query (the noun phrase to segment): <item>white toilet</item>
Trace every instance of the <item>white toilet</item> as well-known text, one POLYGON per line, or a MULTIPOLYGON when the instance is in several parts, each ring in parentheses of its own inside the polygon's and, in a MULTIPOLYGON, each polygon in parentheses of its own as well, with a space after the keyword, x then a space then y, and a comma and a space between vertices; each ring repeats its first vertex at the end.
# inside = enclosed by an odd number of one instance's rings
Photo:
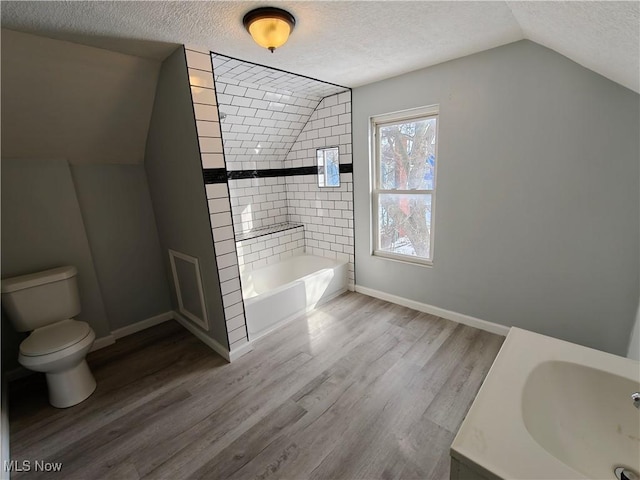
POLYGON ((77 269, 72 266, 65 266, 31 274, 1 280, 0 290, 4 309, 15 328, 20 332, 31 331, 30 335, 21 343, 18 362, 28 369, 46 374, 50 404, 58 408, 65 408, 78 404, 90 396, 96 388, 96 382, 88 367, 85 358, 95 339, 95 333, 87 323, 71 319, 81 311, 80 302, 76 279, 77 269))

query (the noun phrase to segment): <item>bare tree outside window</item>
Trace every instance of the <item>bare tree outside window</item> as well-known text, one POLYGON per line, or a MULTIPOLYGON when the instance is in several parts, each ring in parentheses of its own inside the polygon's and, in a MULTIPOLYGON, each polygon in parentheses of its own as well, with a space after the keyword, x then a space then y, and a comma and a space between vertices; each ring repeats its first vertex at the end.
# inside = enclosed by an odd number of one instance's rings
POLYGON ((316 150, 318 172, 318 187, 340 187, 339 156, 339 147, 329 147, 316 150))
POLYGON ((374 214, 378 216, 374 221, 374 253, 393 256, 411 257, 431 262, 433 253, 432 210, 435 193, 435 177, 437 142, 437 111, 431 108, 427 114, 423 112, 404 112, 404 116, 398 115, 391 119, 382 117, 373 119, 375 149, 374 214))

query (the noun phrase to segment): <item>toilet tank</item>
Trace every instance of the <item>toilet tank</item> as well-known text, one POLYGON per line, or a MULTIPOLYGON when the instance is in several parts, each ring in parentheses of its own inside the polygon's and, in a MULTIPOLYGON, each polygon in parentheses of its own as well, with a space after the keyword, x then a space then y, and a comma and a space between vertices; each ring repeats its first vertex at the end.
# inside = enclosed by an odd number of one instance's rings
POLYGON ((0 285, 0 290, 3 308, 17 331, 30 331, 49 324, 76 316, 81 310, 76 278, 78 270, 72 266, 65 266, 44 271, 1 280, 0 285))

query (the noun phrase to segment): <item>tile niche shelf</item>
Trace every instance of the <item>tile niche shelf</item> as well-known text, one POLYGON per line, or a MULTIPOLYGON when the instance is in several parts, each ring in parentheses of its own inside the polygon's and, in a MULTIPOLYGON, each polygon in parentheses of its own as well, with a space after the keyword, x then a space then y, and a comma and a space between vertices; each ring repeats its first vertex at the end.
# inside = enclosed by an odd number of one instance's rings
POLYGON ((280 224, 262 228, 254 229, 249 231, 238 233, 235 240, 237 242, 245 241, 263 236, 297 228, 303 227, 303 224, 288 223, 280 224))

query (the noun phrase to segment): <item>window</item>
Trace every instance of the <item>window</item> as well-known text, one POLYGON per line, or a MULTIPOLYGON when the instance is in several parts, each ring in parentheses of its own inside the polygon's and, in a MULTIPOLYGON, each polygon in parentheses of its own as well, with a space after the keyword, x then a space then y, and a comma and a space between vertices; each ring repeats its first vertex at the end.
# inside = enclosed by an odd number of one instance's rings
POLYGON ((371 150, 372 166, 372 246, 374 255, 430 265, 433 259, 433 214, 435 204, 438 106, 431 106, 378 116, 371 118, 372 146, 371 150))
POLYGON ((318 179, 318 187, 340 187, 339 156, 339 147, 330 147, 328 148, 317 149, 318 179))

